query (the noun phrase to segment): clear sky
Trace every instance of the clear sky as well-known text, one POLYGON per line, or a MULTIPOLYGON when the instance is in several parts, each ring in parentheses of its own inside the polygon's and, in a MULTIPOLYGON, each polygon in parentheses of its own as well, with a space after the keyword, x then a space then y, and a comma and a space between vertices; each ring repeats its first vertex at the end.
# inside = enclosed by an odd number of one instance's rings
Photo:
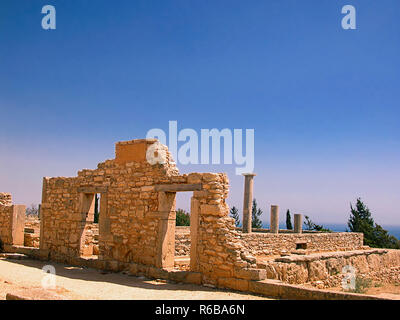
MULTIPOLYGON (((317 223, 346 222, 349 215, 349 204, 360 196, 370 208, 376 221, 383 224, 399 224, 400 166, 400 25, 398 0, 268 0, 252 1, 137 0, 133 1, 75 0, 0 0, 0 191, 12 193, 16 204, 40 203, 42 176, 74 176, 81 168, 95 168, 98 162, 114 157, 114 145, 116 141, 144 138, 149 129, 160 128, 168 131, 168 120, 177 120, 179 129, 192 128, 199 132, 201 128, 253 128, 255 132, 255 196, 264 212, 263 220, 269 221, 270 204, 280 205, 282 221, 286 210, 307 214, 317 223), (357 30, 343 30, 341 7, 352 4, 357 9, 357 30), (43 30, 41 8, 48 3, 56 7, 57 30, 43 30)), ((181 166, 181 172, 200 171, 227 172, 232 183, 228 203, 242 209, 243 193, 243 177, 234 175, 234 165, 206 166, 181 166)), ((188 206, 188 197, 184 198, 182 206, 188 206)))

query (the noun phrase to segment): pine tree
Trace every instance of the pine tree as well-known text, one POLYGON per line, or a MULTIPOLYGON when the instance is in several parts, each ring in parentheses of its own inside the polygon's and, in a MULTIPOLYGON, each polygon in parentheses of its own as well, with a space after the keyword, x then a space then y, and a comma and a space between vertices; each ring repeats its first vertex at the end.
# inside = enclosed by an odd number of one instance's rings
POLYGON ((355 209, 350 203, 351 213, 350 217, 348 221, 348 226, 351 232, 360 232, 364 234, 364 244, 370 246, 375 246, 374 235, 374 221, 368 207, 362 202, 360 198, 358 198, 356 204, 355 209))
POLYGON ((287 230, 292 230, 293 228, 291 220, 291 216, 290 211, 288 208, 286 215, 286 226, 287 230))
POLYGON ((257 204, 256 199, 253 199, 252 210, 252 228, 262 228, 262 222, 259 218, 261 215, 262 214, 262 210, 259 208, 257 208, 257 204))
POLYGON ((355 209, 350 203, 351 213, 350 217, 348 221, 348 226, 351 232, 360 232, 364 234, 364 245, 367 245, 371 247, 382 248, 392 248, 396 249, 400 248, 400 241, 395 237, 391 235, 384 229, 379 225, 375 223, 371 213, 368 207, 358 197, 355 209))
POLYGON ((230 216, 235 219, 235 226, 238 227, 240 226, 240 218, 238 210, 234 205, 230 210, 230 216))

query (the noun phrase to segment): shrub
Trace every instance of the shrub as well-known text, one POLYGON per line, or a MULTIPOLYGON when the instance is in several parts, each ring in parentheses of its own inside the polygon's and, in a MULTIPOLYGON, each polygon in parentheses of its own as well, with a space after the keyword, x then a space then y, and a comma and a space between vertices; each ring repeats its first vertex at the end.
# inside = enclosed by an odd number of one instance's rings
POLYGON ((366 293, 367 289, 371 287, 372 285, 372 280, 370 279, 362 278, 357 276, 355 282, 355 289, 349 290, 348 291, 348 292, 357 293, 363 294, 366 293))
POLYGON ((189 213, 182 209, 177 209, 176 212, 176 226, 190 226, 190 217, 189 213))

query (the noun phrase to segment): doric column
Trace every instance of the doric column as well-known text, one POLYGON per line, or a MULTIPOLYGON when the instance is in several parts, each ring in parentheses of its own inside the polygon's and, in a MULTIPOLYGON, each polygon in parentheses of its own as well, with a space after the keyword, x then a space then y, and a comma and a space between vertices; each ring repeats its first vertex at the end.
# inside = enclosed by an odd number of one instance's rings
POLYGON ((244 193, 243 214, 243 233, 251 233, 252 229, 252 212, 253 190, 253 182, 254 176, 257 174, 252 173, 248 173, 246 174, 242 174, 245 176, 244 193))
POLYGON ((271 206, 270 225, 270 232, 273 233, 277 234, 279 231, 279 207, 275 205, 273 205, 271 206))
POLYGON ((295 214, 294 217, 294 233, 302 233, 302 214, 295 214))

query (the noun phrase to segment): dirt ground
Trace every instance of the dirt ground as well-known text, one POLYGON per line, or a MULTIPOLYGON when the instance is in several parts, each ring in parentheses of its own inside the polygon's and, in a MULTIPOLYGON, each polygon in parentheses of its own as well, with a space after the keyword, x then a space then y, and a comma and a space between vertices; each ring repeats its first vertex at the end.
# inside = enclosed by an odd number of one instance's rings
POLYGON ((103 299, 108 300, 122 299, 127 300, 147 299, 184 300, 196 299, 215 300, 225 299, 229 300, 268 299, 260 296, 210 288, 188 284, 171 283, 164 280, 152 280, 141 277, 134 277, 119 273, 106 273, 92 269, 73 267, 61 264, 51 263, 56 269, 56 289, 43 289, 42 282, 45 274, 42 270, 43 266, 50 263, 33 260, 0 260, 0 299, 5 300, 7 293, 22 296, 27 296, 34 299, 68 299, 91 300, 103 299))
MULTIPOLYGON (((364 289, 366 290, 362 293, 364 294, 371 295, 375 295, 380 297, 398 300, 400 300, 400 283, 389 284, 385 284, 378 282, 372 282, 371 286, 367 288, 364 289)), ((339 291, 343 292, 342 291, 344 290, 340 287, 334 287, 336 288, 332 288, 329 290, 339 291)))

